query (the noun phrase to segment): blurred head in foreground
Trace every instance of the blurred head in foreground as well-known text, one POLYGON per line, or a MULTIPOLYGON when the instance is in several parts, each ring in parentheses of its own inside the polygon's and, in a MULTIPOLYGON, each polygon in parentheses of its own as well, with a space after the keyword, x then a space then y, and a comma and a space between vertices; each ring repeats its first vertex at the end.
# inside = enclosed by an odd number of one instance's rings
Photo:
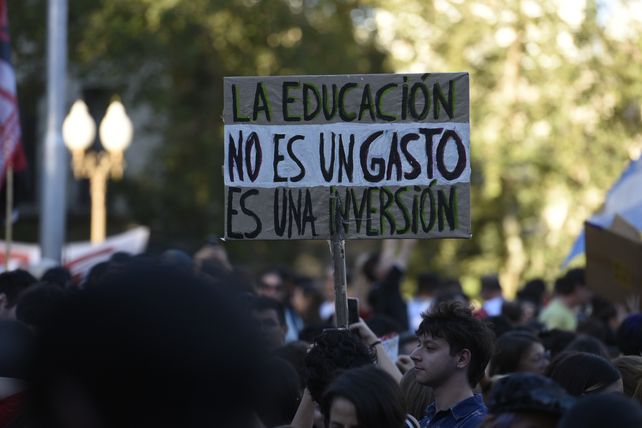
POLYGON ((558 426, 560 428, 573 428, 577 427, 588 428, 601 428, 606 427, 629 428, 638 428, 642 426, 642 410, 637 402, 623 395, 611 393, 598 396, 588 396, 578 401, 577 404, 566 413, 558 426))
POLYGON ((18 321, 0 319, 0 428, 17 428, 26 426, 27 409, 25 405, 25 399, 31 379, 31 366, 34 348, 35 337, 33 331, 23 323, 18 321))
POLYGON ((266 360, 258 338, 240 309, 229 292, 204 281, 181 269, 147 261, 134 263, 119 271, 105 276, 97 285, 72 295, 41 330, 34 387, 35 426, 57 428, 143 427, 197 427, 208 426, 231 427, 254 426, 256 397, 253 386, 261 373, 260 363, 266 360))

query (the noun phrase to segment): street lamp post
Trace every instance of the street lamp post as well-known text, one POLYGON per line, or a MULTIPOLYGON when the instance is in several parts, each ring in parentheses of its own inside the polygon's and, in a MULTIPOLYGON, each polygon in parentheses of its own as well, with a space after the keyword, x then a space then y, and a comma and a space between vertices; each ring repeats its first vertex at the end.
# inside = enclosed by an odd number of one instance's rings
POLYGON ((99 128, 100 141, 106 150, 98 152, 86 152, 95 139, 96 129, 95 123, 83 101, 77 100, 72 107, 63 124, 63 137, 66 145, 72 154, 72 163, 74 175, 77 179, 86 178, 90 179, 91 213, 91 243, 99 243, 105 240, 106 232, 106 193, 107 181, 110 176, 114 179, 121 179, 125 167, 124 152, 130 144, 133 136, 133 125, 126 113, 124 106, 119 101, 115 101, 110 104, 99 128))

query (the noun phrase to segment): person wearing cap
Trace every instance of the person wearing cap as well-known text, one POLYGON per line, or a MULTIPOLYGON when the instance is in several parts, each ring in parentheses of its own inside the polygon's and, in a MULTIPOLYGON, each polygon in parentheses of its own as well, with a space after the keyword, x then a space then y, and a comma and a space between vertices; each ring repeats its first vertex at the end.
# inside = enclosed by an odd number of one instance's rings
POLYGON ((480 428, 505 428, 531 426, 542 428, 555 428, 563 414, 574 405, 575 399, 571 396, 560 386, 550 379, 534 373, 513 373, 497 381, 493 388, 488 405, 488 415, 481 424, 480 428))

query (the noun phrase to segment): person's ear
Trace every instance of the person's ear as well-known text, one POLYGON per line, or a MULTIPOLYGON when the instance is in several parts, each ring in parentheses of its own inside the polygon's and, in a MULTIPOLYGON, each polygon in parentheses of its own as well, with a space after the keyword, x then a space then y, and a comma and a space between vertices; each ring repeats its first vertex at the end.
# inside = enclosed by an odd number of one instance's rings
POLYGON ((469 366, 471 359, 471 353, 469 349, 465 348, 458 352, 457 357, 456 366, 459 368, 465 368, 469 366))

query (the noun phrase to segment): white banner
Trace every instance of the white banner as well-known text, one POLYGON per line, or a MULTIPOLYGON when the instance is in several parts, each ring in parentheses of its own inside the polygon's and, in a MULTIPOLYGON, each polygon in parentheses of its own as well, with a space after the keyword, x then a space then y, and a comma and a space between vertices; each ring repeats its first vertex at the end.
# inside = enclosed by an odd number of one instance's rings
POLYGON ((137 227, 121 234, 108 237, 104 242, 97 244, 93 244, 89 242, 78 242, 66 244, 63 249, 63 254, 64 266, 70 270, 73 276, 78 276, 82 277, 96 264, 108 260, 115 252, 125 252, 131 254, 139 254, 145 251, 149 237, 149 229, 146 227, 137 227))
MULTIPOLYGON (((65 244, 63 248, 63 265, 68 268, 74 277, 83 277, 95 264, 108 260, 115 252, 125 252, 131 254, 138 254, 145 251, 149 237, 149 228, 141 226, 120 234, 109 237, 103 242, 99 244, 93 244, 89 242, 78 242, 65 244)), ((54 261, 47 261, 42 259, 39 245, 15 242, 12 246, 12 250, 9 262, 9 269, 13 270, 18 268, 31 271, 37 275, 44 273, 35 271, 43 270, 38 265, 45 264, 44 268, 55 266, 54 261)), ((0 241, 0 261, 4 261, 6 247, 4 241, 0 241)))
POLYGON ((470 127, 468 123, 447 122, 438 124, 416 123, 359 124, 337 123, 311 126, 301 125, 226 125, 224 178, 226 186, 245 187, 262 187, 367 186, 393 186, 428 185, 436 179, 438 184, 468 183, 470 179, 470 127))

